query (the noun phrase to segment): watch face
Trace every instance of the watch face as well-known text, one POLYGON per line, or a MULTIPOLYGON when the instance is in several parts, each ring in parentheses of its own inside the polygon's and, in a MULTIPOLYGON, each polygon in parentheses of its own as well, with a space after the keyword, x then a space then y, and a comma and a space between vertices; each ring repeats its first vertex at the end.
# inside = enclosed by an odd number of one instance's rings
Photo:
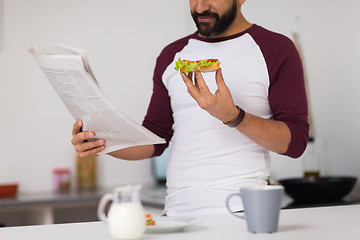
POLYGON ((152 158, 152 172, 155 179, 159 184, 165 184, 166 180, 166 174, 168 159, 169 157, 170 147, 169 147, 165 149, 165 151, 160 156, 152 158))

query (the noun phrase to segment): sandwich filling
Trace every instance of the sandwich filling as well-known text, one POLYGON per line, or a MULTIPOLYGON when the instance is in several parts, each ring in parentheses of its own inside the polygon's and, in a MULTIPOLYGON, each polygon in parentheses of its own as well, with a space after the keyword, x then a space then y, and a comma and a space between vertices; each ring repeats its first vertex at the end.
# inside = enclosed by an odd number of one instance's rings
MULTIPOLYGON (((178 72, 179 68, 181 72, 186 72, 187 74, 191 71, 201 71, 206 70, 212 65, 219 65, 220 63, 221 62, 217 60, 219 59, 213 59, 199 60, 197 61, 181 60, 180 57, 176 63, 175 70, 177 70, 178 72)), ((210 68, 213 69, 215 68, 210 68)))

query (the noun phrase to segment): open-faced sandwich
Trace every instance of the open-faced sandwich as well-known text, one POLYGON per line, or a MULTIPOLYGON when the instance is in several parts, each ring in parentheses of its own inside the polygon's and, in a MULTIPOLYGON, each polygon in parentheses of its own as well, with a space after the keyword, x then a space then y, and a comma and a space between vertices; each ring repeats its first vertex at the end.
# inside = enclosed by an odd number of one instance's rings
POLYGON ((187 60, 181 60, 180 57, 176 63, 175 70, 179 70, 182 72, 186 72, 187 74, 191 71, 199 71, 203 72, 214 71, 218 69, 219 69, 220 61, 217 59, 209 59, 193 61, 187 60))
POLYGON ((149 226, 155 225, 155 220, 153 219, 151 214, 149 213, 145 215, 146 221, 146 225, 149 226))

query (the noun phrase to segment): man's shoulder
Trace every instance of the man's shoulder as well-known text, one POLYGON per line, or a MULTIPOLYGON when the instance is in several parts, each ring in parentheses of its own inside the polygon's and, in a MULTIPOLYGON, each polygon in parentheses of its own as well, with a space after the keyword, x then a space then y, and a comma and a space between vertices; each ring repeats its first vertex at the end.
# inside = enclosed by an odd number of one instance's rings
POLYGON ((272 51, 291 52, 296 52, 296 48, 295 45, 291 39, 285 35, 277 32, 272 31, 260 26, 256 25, 255 26, 255 27, 248 32, 263 51, 265 49, 272 51))
POLYGON ((178 52, 182 50, 188 43, 190 39, 194 38, 194 37, 196 33, 191 33, 193 34, 188 35, 173 42, 164 47, 159 57, 164 57, 170 55, 174 55, 178 52))
POLYGON ((194 38, 194 37, 196 33, 194 33, 189 35, 175 41, 167 45, 161 52, 157 59, 157 62, 155 71, 159 73, 163 73, 167 67, 174 59, 175 55, 183 49, 188 43, 190 39, 194 38))
POLYGON ((270 30, 258 25, 254 25, 253 28, 249 29, 249 33, 259 45, 264 46, 264 45, 269 46, 271 46, 277 48, 287 48, 289 47, 293 49, 294 45, 291 39, 283 34, 270 30))

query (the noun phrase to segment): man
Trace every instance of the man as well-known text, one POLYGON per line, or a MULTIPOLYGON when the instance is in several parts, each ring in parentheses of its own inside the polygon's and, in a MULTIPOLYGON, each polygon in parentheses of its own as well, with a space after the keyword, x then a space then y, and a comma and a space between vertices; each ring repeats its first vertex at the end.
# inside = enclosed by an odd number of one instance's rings
MULTIPOLYGON (((271 32, 246 20, 241 11, 241 7, 245 0, 190 0, 191 13, 199 31, 167 46, 158 57, 153 79, 154 85, 152 98, 143 125, 156 134, 172 142, 167 174, 167 184, 168 194, 166 198, 165 213, 169 215, 193 215, 226 212, 225 200, 228 195, 239 190, 240 186, 266 184, 269 173, 269 151, 297 158, 303 153, 308 140, 307 103, 301 62, 295 47, 289 39, 279 34, 271 32), (213 73, 180 74, 174 69, 176 59, 184 59, 195 60, 213 58, 220 59, 222 68, 213 73)), ((79 132, 83 122, 77 121, 74 125, 72 142, 81 156, 86 157, 95 155, 105 149, 104 140, 84 141, 95 136, 94 132, 79 132)), ((164 144, 131 147, 110 153, 114 157, 130 160, 142 159, 160 155, 168 144, 164 144)), ((233 205, 234 211, 242 209, 241 201, 233 205)))

